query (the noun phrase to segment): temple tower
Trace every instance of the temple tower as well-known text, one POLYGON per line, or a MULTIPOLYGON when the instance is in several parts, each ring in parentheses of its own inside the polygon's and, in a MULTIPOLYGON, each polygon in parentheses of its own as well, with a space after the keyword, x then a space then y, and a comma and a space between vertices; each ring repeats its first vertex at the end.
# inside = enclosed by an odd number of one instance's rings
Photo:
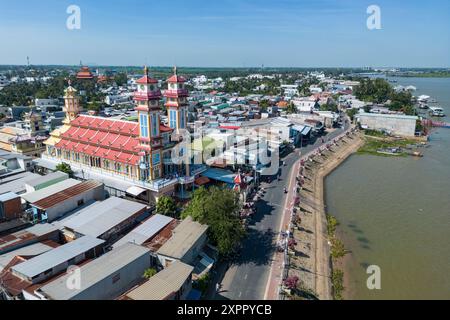
POLYGON ((65 90, 64 101, 65 99, 64 111, 66 114, 66 116, 63 122, 63 123, 68 124, 78 116, 81 110, 80 103, 80 99, 78 95, 77 94, 77 90, 71 86, 71 83, 69 79, 69 87, 65 90))
POLYGON ((140 179, 144 181, 158 179, 162 177, 162 160, 161 151, 162 145, 160 131, 160 100, 162 96, 156 79, 151 78, 148 73, 148 68, 144 67, 144 76, 136 82, 138 86, 134 96, 136 102, 136 106, 135 110, 138 112, 139 126, 141 156, 140 173, 140 179))
POLYGON ((188 91, 185 87, 185 78, 178 76, 176 67, 174 67, 174 75, 167 80, 168 84, 168 88, 165 92, 166 103, 165 105, 167 109, 169 122, 169 126, 174 129, 177 134, 180 129, 186 129, 187 125, 187 110, 188 104, 187 99, 188 95, 188 91))

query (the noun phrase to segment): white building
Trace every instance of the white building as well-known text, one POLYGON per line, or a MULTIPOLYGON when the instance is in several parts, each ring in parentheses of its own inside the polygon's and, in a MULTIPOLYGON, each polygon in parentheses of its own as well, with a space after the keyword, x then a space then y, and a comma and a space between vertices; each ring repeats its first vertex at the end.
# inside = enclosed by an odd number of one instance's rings
POLYGON ((317 101, 315 98, 309 97, 300 97, 302 98, 297 98, 292 100, 293 103, 297 109, 298 112, 313 112, 318 106, 317 101))
POLYGON ((356 115, 357 122, 360 124, 363 129, 375 130, 385 132, 392 135, 395 135, 411 137, 415 136, 416 128, 416 124, 419 119, 417 116, 397 115, 380 114, 366 113, 361 113, 356 115))

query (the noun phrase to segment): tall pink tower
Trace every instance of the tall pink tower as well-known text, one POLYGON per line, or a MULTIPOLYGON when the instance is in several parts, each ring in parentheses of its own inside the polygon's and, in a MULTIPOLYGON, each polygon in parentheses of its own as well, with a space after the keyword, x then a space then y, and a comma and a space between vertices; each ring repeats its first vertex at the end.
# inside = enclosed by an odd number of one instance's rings
POLYGON ((170 128, 174 129, 175 133, 179 133, 179 129, 186 129, 187 123, 187 112, 188 104, 187 99, 188 95, 188 91, 185 87, 186 78, 182 77, 177 74, 177 69, 178 68, 174 67, 174 75, 167 80, 168 84, 168 88, 165 92, 166 103, 165 105, 167 109, 170 128))
POLYGON ((136 81, 137 86, 137 90, 134 95, 134 99, 136 103, 135 109, 138 113, 139 125, 140 130, 139 133, 141 162, 140 165, 140 179, 144 181, 150 181, 162 178, 162 156, 161 154, 162 144, 160 132, 160 116, 161 108, 160 106, 161 92, 158 86, 158 81, 149 76, 147 66, 144 69, 144 76, 140 79, 136 81))

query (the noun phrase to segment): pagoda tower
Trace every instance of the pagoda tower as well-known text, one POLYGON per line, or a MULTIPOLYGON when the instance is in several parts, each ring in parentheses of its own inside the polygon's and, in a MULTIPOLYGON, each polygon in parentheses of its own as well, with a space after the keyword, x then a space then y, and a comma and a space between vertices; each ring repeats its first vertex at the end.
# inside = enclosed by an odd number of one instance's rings
POLYGON ((78 95, 77 94, 77 90, 71 86, 71 82, 70 79, 68 83, 69 85, 65 90, 64 100, 65 100, 64 112, 66 113, 66 116, 63 122, 64 124, 68 124, 78 116, 81 110, 80 103, 80 99, 78 95))
POLYGON ((180 76, 178 76, 176 67, 174 67, 174 75, 167 80, 168 84, 168 89, 166 90, 164 95, 166 99, 165 105, 167 109, 168 114, 169 126, 174 130, 177 135, 181 129, 186 129, 187 125, 187 110, 188 104, 187 99, 188 95, 188 91, 185 87, 186 79, 180 76))
POLYGON ((140 179, 144 181, 160 179, 162 176, 162 157, 161 152, 162 144, 160 132, 160 116, 161 108, 160 106, 161 92, 158 86, 158 81, 149 76, 147 66, 144 69, 144 76, 135 82, 138 86, 134 95, 134 99, 136 103, 135 109, 138 113, 139 125, 140 154, 141 158, 140 169, 140 179))

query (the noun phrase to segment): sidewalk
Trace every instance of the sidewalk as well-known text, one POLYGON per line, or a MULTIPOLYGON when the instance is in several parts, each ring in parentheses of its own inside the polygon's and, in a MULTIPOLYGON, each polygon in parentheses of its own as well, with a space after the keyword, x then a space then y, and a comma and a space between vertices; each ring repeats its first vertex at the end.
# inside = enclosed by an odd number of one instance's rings
MULTIPOLYGON (((321 148, 334 140, 338 140, 344 137, 347 133, 351 131, 352 127, 351 126, 341 134, 319 145, 309 152, 302 156, 300 158, 294 165, 290 174, 289 185, 287 189, 289 192, 285 204, 285 210, 281 221, 278 239, 277 242, 281 239, 281 231, 287 231, 291 220, 292 211, 296 195, 296 178, 299 172, 301 161, 307 158, 316 152, 321 148)), ((285 253, 276 251, 273 257, 271 268, 264 298, 266 300, 278 300, 280 297, 279 292, 283 280, 284 268, 284 261, 285 253)))

